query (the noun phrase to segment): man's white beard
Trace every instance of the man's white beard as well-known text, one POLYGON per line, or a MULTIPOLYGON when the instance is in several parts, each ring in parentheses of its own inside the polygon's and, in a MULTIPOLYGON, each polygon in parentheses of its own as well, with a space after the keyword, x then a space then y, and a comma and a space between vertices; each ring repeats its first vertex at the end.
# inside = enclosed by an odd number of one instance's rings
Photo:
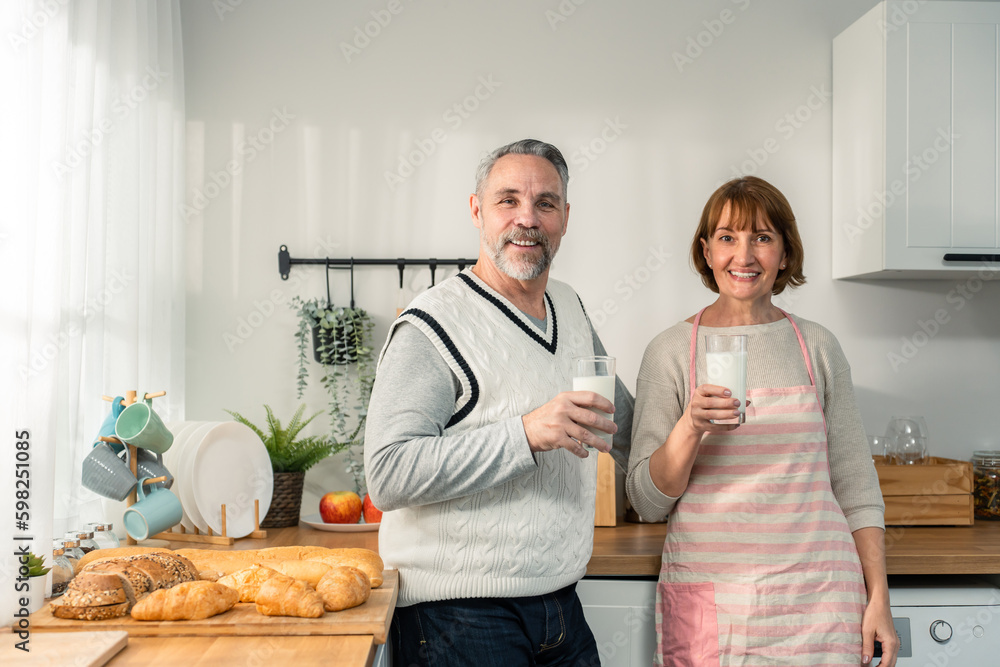
MULTIPOLYGON (((513 279, 525 281, 537 278, 548 269, 558 248, 553 246, 547 237, 537 229, 513 229, 501 235, 492 242, 485 237, 485 246, 493 262, 500 271, 513 279), (511 260, 504 252, 508 241, 532 241, 537 242, 542 251, 541 256, 536 259, 526 258, 519 260, 511 260)), ((481 230, 481 235, 485 236, 485 232, 481 230)))

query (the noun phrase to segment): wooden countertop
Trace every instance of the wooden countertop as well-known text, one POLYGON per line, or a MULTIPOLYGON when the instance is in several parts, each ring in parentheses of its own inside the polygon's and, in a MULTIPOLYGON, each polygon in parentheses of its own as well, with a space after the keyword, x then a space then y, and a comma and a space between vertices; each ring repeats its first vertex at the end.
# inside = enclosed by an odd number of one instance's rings
MULTIPOLYGON (((895 575, 1000 574, 1000 522, 980 521, 969 527, 889 527, 886 534, 888 574, 895 575)), ((594 551, 586 572, 590 576, 658 576, 666 524, 644 524, 622 523, 616 527, 595 527, 594 551)), ((204 547, 226 549, 255 549, 271 546, 298 545, 316 545, 330 547, 362 547, 378 551, 378 532, 330 532, 315 530, 301 523, 296 527, 269 530, 267 539, 241 539, 231 547, 204 547)), ((171 548, 190 547, 194 545, 173 541, 171 548)))
MULTIPOLYGON (((1000 574, 1000 522, 980 521, 969 527, 889 527, 886 532, 887 572, 893 575, 1000 574)), ((625 523, 613 528, 595 528, 594 552, 587 569, 588 576, 657 576, 660 568, 660 558, 667 524, 639 524, 625 523)))

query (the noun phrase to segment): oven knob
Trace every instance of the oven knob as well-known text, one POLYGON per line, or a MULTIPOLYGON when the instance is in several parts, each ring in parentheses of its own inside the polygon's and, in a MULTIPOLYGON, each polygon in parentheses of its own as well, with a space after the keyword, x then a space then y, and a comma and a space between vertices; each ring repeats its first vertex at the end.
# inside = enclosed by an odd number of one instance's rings
POLYGON ((935 620, 930 627, 930 633, 932 638, 939 643, 946 643, 953 637, 953 631, 951 625, 945 621, 941 620, 935 620))

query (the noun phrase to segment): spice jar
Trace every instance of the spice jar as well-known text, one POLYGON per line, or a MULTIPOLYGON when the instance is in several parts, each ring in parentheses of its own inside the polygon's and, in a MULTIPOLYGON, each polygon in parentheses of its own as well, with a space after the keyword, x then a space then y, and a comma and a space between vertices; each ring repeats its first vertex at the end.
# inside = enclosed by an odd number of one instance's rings
POLYGON ((80 549, 80 543, 79 539, 66 537, 62 542, 62 547, 64 550, 64 555, 67 559, 75 571, 77 562, 84 556, 84 552, 80 549))
POLYGON ((107 523, 89 523, 88 530, 93 530, 93 538, 100 549, 109 548, 116 548, 120 547, 120 540, 113 530, 113 524, 107 523))
POLYGON ((974 485, 973 490, 975 519, 995 520, 1000 519, 1000 451, 994 450, 974 451, 972 459, 974 485))
POLYGON ((74 575, 74 570, 72 565, 66 557, 64 548, 60 546, 53 549, 53 555, 51 571, 52 577, 52 595, 53 597, 63 594, 74 575))
POLYGON ((100 548, 96 541, 94 539, 94 533, 89 530, 73 530, 67 532, 65 536, 68 539, 77 539, 80 543, 79 547, 84 554, 90 553, 90 552, 100 548))

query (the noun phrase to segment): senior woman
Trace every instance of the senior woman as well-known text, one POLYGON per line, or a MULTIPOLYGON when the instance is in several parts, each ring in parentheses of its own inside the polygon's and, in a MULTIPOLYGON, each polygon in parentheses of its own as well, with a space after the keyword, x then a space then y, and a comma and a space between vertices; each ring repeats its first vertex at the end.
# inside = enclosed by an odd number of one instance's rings
POLYGON ((635 510, 649 522, 669 517, 656 603, 659 664, 688 667, 769 665, 854 666, 871 662, 875 639, 882 644, 884 666, 894 666, 899 642, 891 620, 884 554, 884 508, 864 429, 856 406, 849 366, 834 335, 818 324, 787 314, 772 303, 771 296, 804 283, 802 245, 790 205, 777 189, 757 177, 745 177, 723 184, 706 203, 691 249, 694 265, 717 299, 695 315, 659 334, 647 347, 638 376, 627 490, 635 510), (748 335, 747 407, 745 424, 720 424, 737 416, 739 403, 728 388, 707 383, 703 337, 708 334, 748 335))

